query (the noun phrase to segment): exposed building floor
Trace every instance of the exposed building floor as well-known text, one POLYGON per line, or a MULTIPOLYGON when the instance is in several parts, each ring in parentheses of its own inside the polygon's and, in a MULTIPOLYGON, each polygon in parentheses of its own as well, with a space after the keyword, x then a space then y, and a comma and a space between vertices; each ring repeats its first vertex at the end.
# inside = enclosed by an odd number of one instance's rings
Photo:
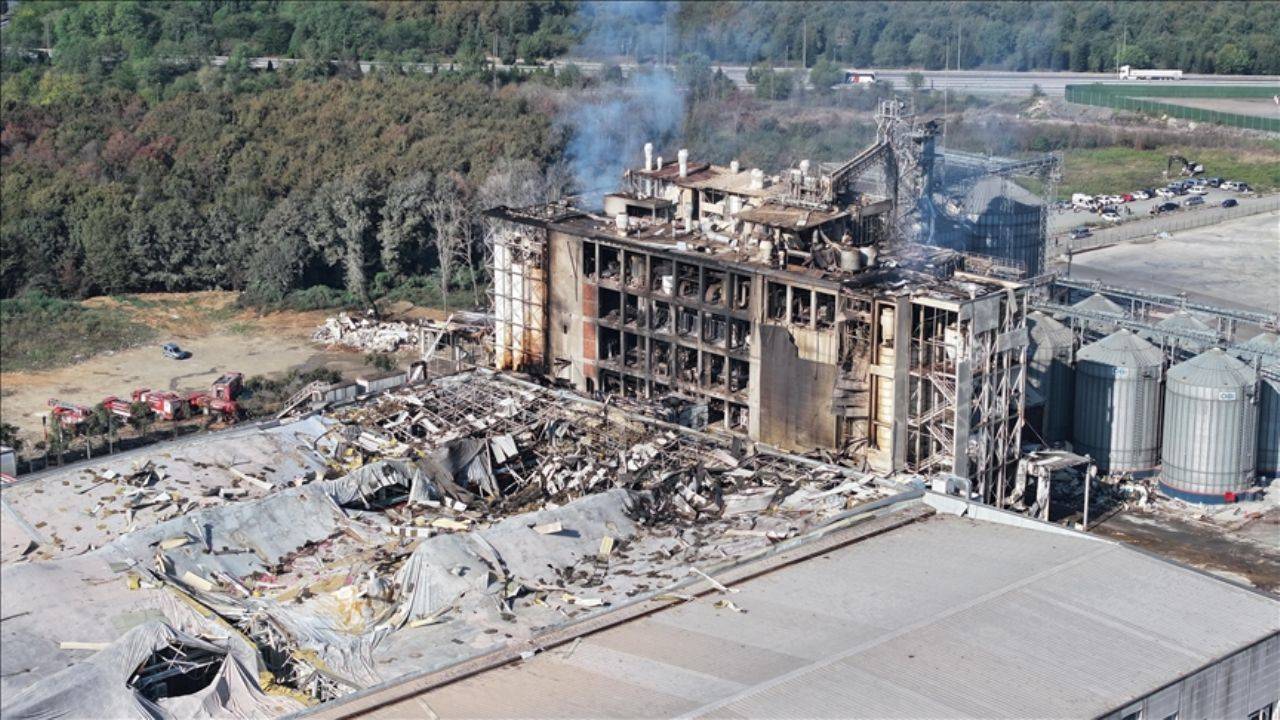
POLYGON ((1275 280, 1280 277, 1280 213, 1263 213, 1211 226, 1176 232, 1170 238, 1144 243, 1125 243, 1078 254, 1073 258, 1070 277, 1076 280, 1091 280, 1167 294, 1187 293, 1188 298, 1227 307, 1268 312, 1280 312, 1280 295, 1275 280))

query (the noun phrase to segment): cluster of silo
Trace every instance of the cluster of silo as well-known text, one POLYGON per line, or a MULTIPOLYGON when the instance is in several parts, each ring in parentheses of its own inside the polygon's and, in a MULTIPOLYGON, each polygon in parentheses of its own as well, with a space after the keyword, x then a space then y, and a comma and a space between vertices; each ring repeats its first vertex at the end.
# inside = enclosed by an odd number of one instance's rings
POLYGON ((1083 348, 1077 353, 1074 382, 1073 440, 1076 452, 1090 454, 1103 472, 1128 472, 1149 470, 1159 462, 1161 407, 1161 386, 1164 358, 1163 352, 1146 340, 1127 330, 1121 329, 1083 348))
POLYGON ((1162 489, 1169 494, 1200 502, 1221 502, 1249 489, 1256 477, 1259 409, 1256 395, 1258 378, 1254 370, 1222 349, 1214 348, 1170 368, 1167 375, 1165 393, 1162 489))
POLYGON ((1027 408, 1033 425, 1046 442, 1066 441, 1070 437, 1073 399, 1073 385, 1072 366, 1074 359, 1074 335, 1071 329, 1049 316, 1037 311, 1027 314, 1029 337, 1027 368, 1027 408))
MULTIPOLYGON (((1101 320, 1085 321, 1085 330, 1106 335, 1074 353, 1072 332, 1061 323, 1038 312, 1028 313, 1027 401, 1029 422, 1048 442, 1070 438, 1077 452, 1090 455, 1104 473, 1143 472, 1162 467, 1161 486, 1166 493, 1201 503, 1224 502, 1249 491, 1257 477, 1280 477, 1280 379, 1280 356, 1274 336, 1259 336, 1240 346, 1243 361, 1222 349, 1185 341, 1164 350, 1138 334, 1101 320), (1167 351, 1195 355, 1165 370, 1167 351), (1263 358, 1261 378, 1253 364, 1260 351, 1263 358)), ((1212 328, 1196 316, 1181 311, 1161 320, 1160 329, 1213 332, 1212 328)), ((1125 315, 1123 308, 1097 293, 1075 305, 1102 315, 1125 315)))

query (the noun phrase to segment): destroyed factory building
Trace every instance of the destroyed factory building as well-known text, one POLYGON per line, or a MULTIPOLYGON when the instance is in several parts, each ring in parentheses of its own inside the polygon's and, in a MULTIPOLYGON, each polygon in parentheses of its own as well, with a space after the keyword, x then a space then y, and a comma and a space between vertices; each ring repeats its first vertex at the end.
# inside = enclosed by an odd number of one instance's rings
POLYGON ((787 450, 823 449, 857 454, 875 471, 948 472, 967 479, 988 498, 1013 477, 1024 416, 1027 284, 1042 269, 1045 207, 1011 180, 1020 173, 1049 178, 1057 171, 1057 157, 1017 162, 936 151, 936 126, 916 122, 895 102, 881 107, 877 142, 839 165, 801 163, 773 177, 758 169, 698 163, 683 150, 670 162, 645 149, 643 165, 626 173, 625 190, 605 196, 600 213, 559 204, 493 211, 509 230, 498 238, 494 262, 497 367, 541 374, 587 393, 692 401, 702 415, 694 420, 787 450))

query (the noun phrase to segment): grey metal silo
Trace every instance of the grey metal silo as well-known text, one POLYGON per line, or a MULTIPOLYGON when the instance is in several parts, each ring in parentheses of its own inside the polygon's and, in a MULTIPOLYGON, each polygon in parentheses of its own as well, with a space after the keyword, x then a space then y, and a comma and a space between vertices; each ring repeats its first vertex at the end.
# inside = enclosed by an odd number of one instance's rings
POLYGON ((1256 398, 1257 376, 1254 370, 1222 349, 1214 348, 1170 368, 1166 376, 1161 488, 1166 493, 1196 502, 1223 503, 1226 494, 1246 491, 1253 483, 1256 471, 1257 428, 1259 411, 1256 398))
MULTIPOLYGON (((1154 325, 1156 329, 1178 332, 1202 333, 1216 338, 1219 334, 1214 328, 1188 311, 1179 310, 1161 320, 1154 325)), ((1174 336, 1169 338, 1168 347, 1181 351, 1180 357, 1185 357, 1189 354, 1193 355, 1201 353, 1215 345, 1214 341, 1207 339, 1201 340, 1174 336)), ((1155 338, 1150 338, 1157 342, 1155 338)))
POLYGON ((1257 445, 1257 473, 1260 477, 1273 478, 1280 477, 1280 361, 1263 365, 1259 385, 1259 411, 1257 445))
POLYGON ((1074 335, 1071 329, 1046 314, 1036 311, 1027 315, 1030 342, 1028 350, 1027 392, 1028 414, 1036 418, 1035 426, 1045 440, 1050 442, 1066 440, 1070 437, 1073 396, 1072 364, 1074 357, 1074 335))
MULTIPOLYGON (((1077 303, 1072 307, 1102 315, 1109 315, 1121 318, 1127 317, 1127 313, 1124 308, 1100 293, 1095 293, 1077 303)), ((1120 326, 1101 320, 1084 320, 1079 322, 1082 326, 1096 335, 1105 335, 1115 332, 1120 326)))
POLYGON ((1084 347, 1077 353, 1074 380, 1073 441, 1076 452, 1090 454, 1105 473, 1152 469, 1159 460, 1161 381, 1164 358, 1161 350, 1128 330, 1121 329, 1096 342, 1084 347))

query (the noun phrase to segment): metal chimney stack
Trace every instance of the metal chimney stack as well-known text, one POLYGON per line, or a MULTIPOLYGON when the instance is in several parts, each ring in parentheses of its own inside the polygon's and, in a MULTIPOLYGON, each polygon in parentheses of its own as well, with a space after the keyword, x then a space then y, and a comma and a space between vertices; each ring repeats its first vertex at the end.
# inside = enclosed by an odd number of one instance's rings
POLYGON ((683 178, 688 176, 688 153, 687 149, 681 149, 678 151, 679 173, 679 177, 683 178))
POLYGON ((653 171, 653 143, 645 143, 644 148, 644 154, 645 162, 644 167, 645 171, 653 171))

